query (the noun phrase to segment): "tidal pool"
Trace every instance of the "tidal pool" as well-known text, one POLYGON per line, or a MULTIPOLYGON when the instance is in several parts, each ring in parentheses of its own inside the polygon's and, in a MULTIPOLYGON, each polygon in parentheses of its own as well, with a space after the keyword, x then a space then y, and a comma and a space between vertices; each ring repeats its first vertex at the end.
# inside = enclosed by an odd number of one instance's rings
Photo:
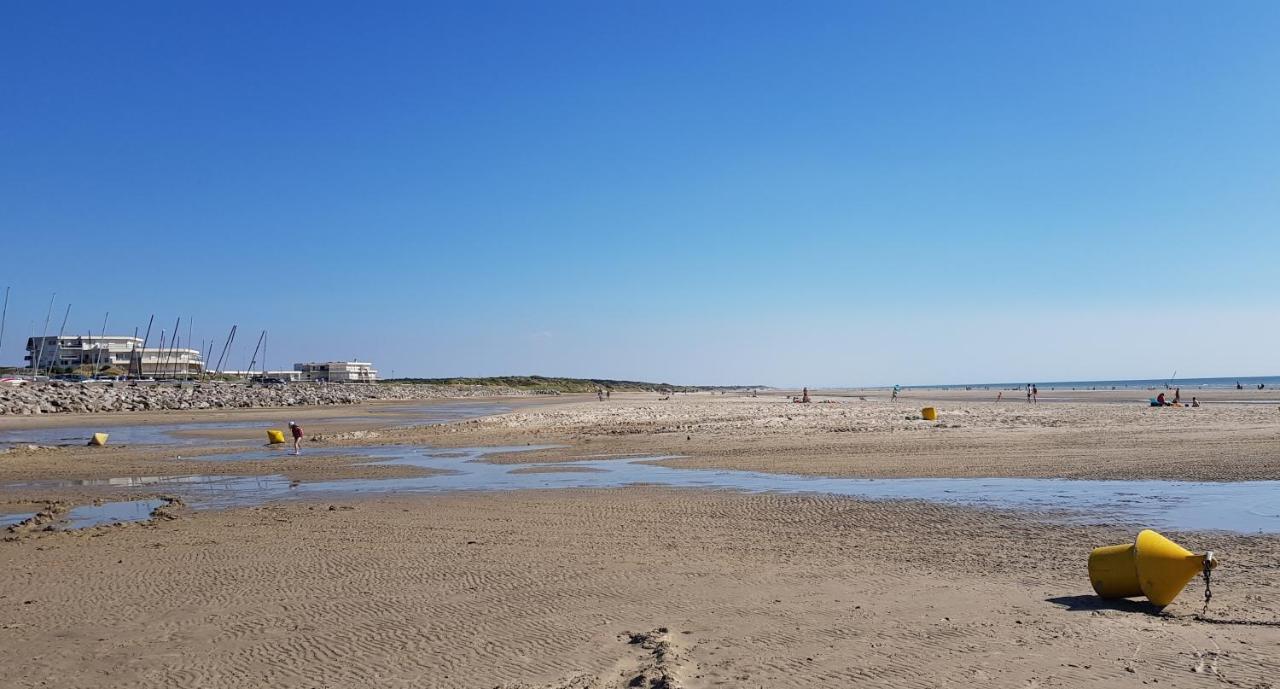
MULTIPOLYGON (((34 444, 39 445, 85 445, 95 432, 108 432, 110 445, 242 446, 262 443, 267 428, 282 428, 289 419, 290 409, 273 410, 280 417, 279 421, 260 420, 192 422, 164 424, 113 424, 110 419, 93 426, 83 425, 5 430, 0 432, 0 445, 34 444), (244 428, 246 437, 237 439, 213 439, 196 435, 201 432, 244 428)), ((510 411, 510 407, 493 402, 477 402, 468 404, 382 405, 368 410, 364 413, 318 419, 303 426, 309 434, 321 433, 326 424, 374 421, 383 427, 408 427, 452 422, 510 411)))
MULTIPOLYGON (((104 524, 143 521, 151 518, 151 512, 158 507, 166 504, 167 500, 157 499, 115 501, 76 506, 49 524, 55 530, 67 530, 84 528, 104 524)), ((17 524, 36 515, 34 513, 0 515, 0 528, 17 524)))
MULTIPOLYGON (((1009 478, 906 478, 878 479, 817 477, 730 470, 681 469, 651 464, 666 457, 632 457, 597 459, 556 464, 539 463, 493 464, 482 460, 487 455, 549 448, 540 446, 441 449, 411 446, 340 447, 342 455, 366 457, 371 463, 419 466, 444 472, 422 477, 358 479, 297 483, 280 476, 243 477, 195 476, 107 480, 106 484, 144 490, 162 486, 197 509, 252 505, 274 500, 347 494, 426 493, 620 487, 641 484, 669 487, 764 492, 828 494, 867 499, 920 500, 956 505, 1043 512, 1051 519, 1080 523, 1123 523, 1177 530, 1219 530, 1248 533, 1280 533, 1280 481, 1214 482, 1089 480, 1009 478), (579 471, 540 471, 549 467, 575 468, 579 471)), ((104 484, 54 481, 17 484, 13 487, 30 487, 104 484)))

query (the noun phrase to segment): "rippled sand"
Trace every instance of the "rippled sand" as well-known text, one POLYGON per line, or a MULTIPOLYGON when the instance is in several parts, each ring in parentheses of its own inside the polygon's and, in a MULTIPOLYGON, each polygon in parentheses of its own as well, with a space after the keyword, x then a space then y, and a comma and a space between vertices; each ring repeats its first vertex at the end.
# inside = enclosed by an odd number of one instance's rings
MULTIPOLYGON (((1047 523, 1031 514, 908 502, 641 487, 330 499, 212 512, 173 511, 172 519, 71 533, 22 532, 0 543, 0 650, 6 657, 3 687, 498 687, 536 689, 610 689, 624 687, 1010 686, 1269 686, 1280 673, 1280 538, 1206 533, 1172 534, 1191 549, 1213 549, 1221 560, 1209 622, 1195 620, 1204 590, 1197 580, 1162 616, 1136 602, 1105 603, 1093 596, 1084 568, 1091 547, 1130 540, 1134 529, 1047 523)), ((474 445, 563 443, 558 450, 519 453, 519 461, 546 460, 550 469, 574 467, 563 460, 633 453, 685 455, 672 463, 831 475, 1160 477, 1208 479, 1277 478, 1278 412, 1269 405, 1224 405, 1190 409, 1150 409, 1123 400, 999 405, 974 399, 906 400, 835 398, 833 404, 797 405, 780 398, 631 396, 599 401, 570 398, 492 418, 425 429, 381 428, 373 441, 474 445), (937 424, 913 418, 930 401, 941 410, 937 424)), ((162 450, 63 448, 0 456, 0 482, 17 477, 213 472, 284 473, 297 480, 386 475, 393 467, 366 467, 338 454, 240 462, 175 459, 162 450)), ((89 488, 68 491, 0 490, 7 503, 98 495, 89 488)), ((372 441, 365 436, 313 444, 319 449, 372 441)), ((311 432, 349 431, 316 418, 311 432)))

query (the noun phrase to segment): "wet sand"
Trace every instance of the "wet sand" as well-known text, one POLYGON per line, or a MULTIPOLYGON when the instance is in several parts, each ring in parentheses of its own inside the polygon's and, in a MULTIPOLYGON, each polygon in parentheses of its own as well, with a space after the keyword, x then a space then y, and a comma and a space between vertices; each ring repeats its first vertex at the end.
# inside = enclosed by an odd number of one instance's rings
MULTIPOLYGON (((333 496, 219 511, 174 510, 174 519, 64 533, 22 533, 0 543, 0 648, 6 655, 5 686, 166 687, 447 687, 606 688, 665 681, 672 687, 872 686, 1270 686, 1280 669, 1280 538, 1219 533, 1170 534, 1194 550, 1212 548, 1222 560, 1208 622, 1194 619, 1204 590, 1198 580, 1161 616, 1140 603, 1101 601, 1093 596, 1083 567, 1090 547, 1133 539, 1133 527, 1064 525, 1032 513, 897 501, 638 487, 428 495, 333 496)), ((173 448, 62 448, 0 455, 0 484, 46 477, 200 474, 286 474, 299 481, 386 476, 420 467, 369 464, 341 453, 345 445, 416 442, 450 446, 564 444, 564 448, 520 453, 493 461, 546 461, 537 470, 575 469, 571 460, 615 455, 680 453, 667 464, 837 476, 1023 476, 1224 480, 1280 478, 1280 415, 1263 405, 1213 405, 1197 409, 1152 409, 1120 402, 998 405, 939 400, 940 423, 914 420, 923 401, 834 398, 835 404, 792 405, 785 398, 681 395, 670 401, 639 394, 596 399, 559 399, 481 420, 418 429, 306 422, 331 440, 309 444, 305 456, 236 462, 174 456, 173 448), (377 437, 340 437, 343 432, 372 429, 377 437)), ((108 488, 0 489, 9 506, 58 498, 89 500, 108 488)))
MULTIPOLYGON (((149 687, 624 687, 640 674, 667 675, 673 687, 937 686, 1213 686, 1265 687, 1280 673, 1280 628, 1193 621, 1202 589, 1197 581, 1162 617, 1138 603, 1105 603, 1093 597, 1082 568, 1089 546, 1131 539, 1131 531, 1047 525, 1013 514, 913 503, 632 488, 620 490, 468 495, 323 502, 193 514, 148 526, 108 528, 1 543, 7 565, 0 589, 0 647, 6 651, 6 686, 149 687), (662 629, 670 643, 657 658, 654 643, 630 644, 628 634, 662 629)), ((1223 560, 1210 618, 1262 623, 1280 618, 1280 542, 1274 538, 1181 535, 1190 548, 1214 547, 1223 560)))

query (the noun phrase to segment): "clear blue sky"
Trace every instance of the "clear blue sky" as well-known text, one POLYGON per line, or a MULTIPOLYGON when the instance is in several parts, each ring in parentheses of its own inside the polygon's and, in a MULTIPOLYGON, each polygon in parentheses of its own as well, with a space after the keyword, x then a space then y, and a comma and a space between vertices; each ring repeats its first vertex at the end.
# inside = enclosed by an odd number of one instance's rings
POLYGON ((196 341, 241 328, 234 364, 244 366, 258 330, 269 329, 271 367, 319 357, 372 359, 385 374, 434 376, 542 373, 726 384, 827 385, 914 383, 1280 373, 1277 286, 1280 237, 1280 2, 909 3, 585 2, 309 3, 8 3, 0 13, 0 286, 14 286, 0 361, 14 363, 56 289, 54 331, 65 303, 73 303, 69 332, 97 331, 108 309, 113 332, 193 316, 196 341))

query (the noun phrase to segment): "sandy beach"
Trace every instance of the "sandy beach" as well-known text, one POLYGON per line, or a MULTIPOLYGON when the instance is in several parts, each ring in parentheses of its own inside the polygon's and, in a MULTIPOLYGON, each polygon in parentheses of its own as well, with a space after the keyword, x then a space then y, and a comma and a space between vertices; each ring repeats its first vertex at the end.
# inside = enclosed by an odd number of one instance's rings
POLYGON ((812 404, 793 404, 784 396, 679 395, 665 401, 654 395, 619 395, 604 403, 587 400, 501 415, 467 424, 392 432, 387 437, 449 445, 504 445, 530 442, 568 444, 575 452, 547 451, 544 457, 566 459, 602 453, 681 455, 664 464, 693 468, 720 468, 831 476, 1016 476, 1060 478, 1206 480, 1266 480, 1280 478, 1280 408, 1269 404, 1210 404, 1197 408, 1153 408, 1135 401, 1039 403, 975 401, 971 392, 963 402, 915 393, 903 400, 815 396, 812 404), (940 417, 933 423, 919 418, 922 406, 936 406, 940 417))
MULTIPOLYGON (((1280 668, 1280 537, 1216 532, 1170 533, 1192 550, 1213 549, 1222 559, 1207 620, 1198 619, 1204 586, 1197 580, 1163 613, 1137 601, 1103 601, 1093 596, 1083 565, 1091 547, 1133 539, 1132 525, 1072 524, 1043 513, 909 501, 636 486, 614 488, 429 494, 336 494, 216 510, 177 508, 155 520, 67 532, 17 531, 0 544, 0 645, 8 658, 5 687, 489 687, 526 688, 871 686, 1272 686, 1280 668)), ((998 476, 1242 480, 1280 477, 1280 419, 1271 404, 1212 404, 1196 409, 1152 409, 1120 400, 997 405, 972 399, 816 397, 814 405, 793 404, 784 396, 676 395, 673 400, 638 394, 522 401, 503 414, 409 428, 363 408, 317 411, 304 422, 322 441, 307 443, 303 456, 234 461, 208 459, 228 437, 260 432, 254 427, 199 433, 184 447, 53 447, 0 454, 0 512, 119 498, 117 487, 44 483, 49 479, 179 475, 282 476, 296 483, 423 474, 423 467, 369 464, 360 447, 417 443, 446 447, 554 445, 546 449, 485 457, 486 462, 521 462, 533 478, 575 471, 575 462, 603 456, 675 455, 661 465, 833 476, 998 476), (917 418, 927 402, 939 408, 938 422, 917 418)), ((269 424, 280 412, 241 413, 239 419, 269 424)), ((133 416, 131 423, 172 423, 173 414, 133 416)), ((163 494, 143 487, 132 499, 163 494)), ((59 418, 68 428, 85 419, 59 418)))
POLYGON ((9 3, 1 23, 4 280, 0 282, 0 689, 1280 689, 1280 322, 1276 318, 1280 4, 960 2, 548 3, 9 3))

